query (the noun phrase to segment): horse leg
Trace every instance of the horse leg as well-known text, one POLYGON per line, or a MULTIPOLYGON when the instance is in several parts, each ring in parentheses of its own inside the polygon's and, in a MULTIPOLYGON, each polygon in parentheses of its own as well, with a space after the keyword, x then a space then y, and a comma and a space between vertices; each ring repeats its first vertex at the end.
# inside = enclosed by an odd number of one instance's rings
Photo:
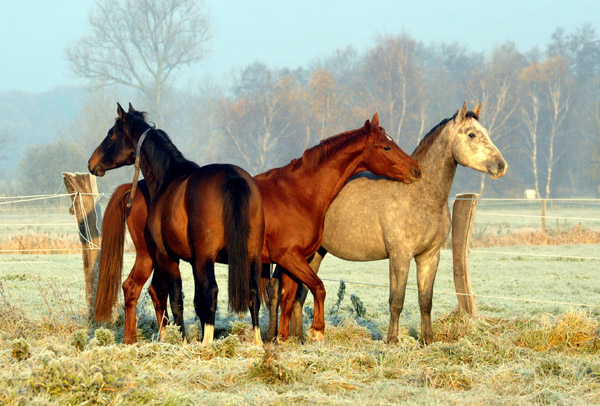
MULTIPOLYGON (((281 268, 277 266, 267 286, 269 317, 269 324, 267 332, 267 340, 271 342, 276 339, 278 324, 277 320, 280 295, 279 295, 281 275, 281 268)), ((271 264, 263 264, 263 278, 268 272, 270 275, 270 268, 271 264)))
MULTIPOLYGON (((294 337, 298 337, 302 339, 304 335, 303 328, 303 306, 307 296, 308 290, 304 284, 299 284, 295 301, 293 305, 290 327, 290 335, 294 337)), ((313 258, 309 260, 309 264, 315 273, 318 273, 322 261, 327 252, 323 247, 320 247, 318 251, 314 254, 313 258)))
MULTIPOLYGON (((305 284, 311 292, 314 298, 314 314, 313 323, 310 329, 313 341, 322 341, 324 337, 325 320, 324 319, 324 302, 326 294, 324 284, 308 264, 300 253, 290 253, 284 258, 280 260, 280 264, 284 267, 293 278, 305 284)), ((295 281, 291 279, 282 278, 282 297, 288 294, 292 297, 287 303, 281 300, 281 312, 279 330, 279 337, 284 340, 289 336, 289 324, 294 301, 296 296, 298 283, 290 283, 295 281), (285 285, 287 280, 288 286, 285 285)))
POLYGON ((250 293, 250 303, 249 308, 251 315, 254 335, 253 344, 256 345, 262 345, 262 340, 260 332, 259 319, 260 303, 259 278, 261 270, 261 263, 260 259, 255 259, 251 261, 251 270, 250 293))
POLYGON ((170 301, 171 309, 173 316, 173 321, 175 325, 179 326, 182 337, 185 341, 185 331, 183 311, 183 302, 182 283, 178 260, 174 260, 165 255, 157 255, 157 259, 158 265, 164 273, 164 277, 166 280, 166 284, 170 301))
POLYGON ((161 340, 164 334, 164 327, 168 324, 169 320, 168 312, 167 308, 168 290, 166 276, 162 270, 157 266, 155 266, 151 284, 148 290, 148 292, 153 302, 154 306, 161 340))
POLYGON ((194 261, 194 267, 195 291, 194 304, 196 312, 201 322, 203 333, 202 346, 209 344, 214 341, 214 330, 218 293, 218 288, 215 277, 214 270, 214 262, 208 257, 198 258, 194 261))
POLYGON ((399 252, 396 251, 389 254, 390 280, 390 295, 389 299, 390 313, 390 318, 387 341, 390 344, 398 342, 398 329, 399 317, 402 311, 405 298, 405 294, 408 275, 410 264, 410 259, 404 256, 399 252))
POLYGON ((440 258, 440 251, 437 247, 436 249, 421 254, 415 257, 417 265, 417 271, 418 293, 421 316, 421 340, 424 345, 428 345, 433 343, 433 336, 431 316, 433 291, 434 282, 440 258))
POLYGON ((136 308, 141 291, 144 285, 152 272, 152 259, 147 255, 137 254, 134 265, 129 275, 122 285, 124 295, 125 307, 125 330, 123 340, 123 344, 132 344, 137 342, 137 327, 136 308))

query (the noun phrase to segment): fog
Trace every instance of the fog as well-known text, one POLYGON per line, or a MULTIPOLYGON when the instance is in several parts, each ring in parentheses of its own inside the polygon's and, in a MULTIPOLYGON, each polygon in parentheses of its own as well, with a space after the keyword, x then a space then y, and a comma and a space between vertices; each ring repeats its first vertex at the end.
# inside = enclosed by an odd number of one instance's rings
MULTIPOLYGON (((59 39, 37 37, 39 43, 52 42, 42 61, 36 53, 35 28, 5 73, 0 90, 0 194, 55 193, 60 186, 61 171, 85 171, 88 157, 116 118, 116 101, 148 112, 151 120, 166 131, 185 155, 203 165, 212 162, 234 162, 255 174, 285 164, 322 139, 358 127, 378 111, 382 127, 410 154, 429 129, 455 113, 465 101, 470 109, 482 102, 481 121, 510 165, 506 177, 494 181, 470 169, 459 169, 453 192, 478 192, 487 197, 523 197, 525 189, 537 189, 540 197, 598 197, 600 152, 600 45, 596 25, 585 21, 594 13, 553 5, 527 4, 516 7, 481 4, 479 10, 432 2, 427 10, 396 2, 374 2, 366 11, 363 3, 332 3, 322 9, 309 2, 305 7, 286 8, 272 1, 251 8, 229 2, 198 2, 179 0, 195 5, 198 11, 196 27, 206 28, 205 37, 182 38, 198 47, 196 60, 181 40, 163 49, 162 59, 168 61, 180 46, 189 60, 169 72, 143 68, 153 46, 142 24, 130 37, 142 52, 130 54, 136 75, 122 71, 100 77, 103 70, 84 59, 100 55, 106 61, 120 60, 122 53, 92 54, 110 32, 101 17, 96 27, 93 16, 100 16, 99 4, 118 6, 122 1, 84 2, 65 17, 59 1, 48 19, 65 26, 59 39), (45 64, 47 75, 29 69, 45 64)), ((104 194, 133 175, 133 168, 125 168, 98 181, 104 194)), ((113 21, 131 22, 137 15, 109 9, 113 21)), ((11 5, 6 14, 16 20, 29 16, 11 5)), ((160 3, 176 7, 178 2, 171 0, 160 3)), ((16 24, 12 20, 6 27, 9 34, 16 24)))

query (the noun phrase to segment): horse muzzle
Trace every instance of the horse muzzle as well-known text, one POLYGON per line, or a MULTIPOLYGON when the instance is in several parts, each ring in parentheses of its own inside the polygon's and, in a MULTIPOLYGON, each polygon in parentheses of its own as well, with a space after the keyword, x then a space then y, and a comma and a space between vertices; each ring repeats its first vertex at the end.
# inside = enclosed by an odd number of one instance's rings
POLYGON ((501 161, 489 168, 488 167, 488 172, 489 176, 493 179, 497 179, 505 175, 508 167, 507 162, 502 159, 501 161))
POLYGON ((96 165, 92 167, 91 163, 89 161, 88 164, 88 169, 90 173, 96 176, 100 177, 104 176, 105 172, 105 171, 100 164, 96 165))

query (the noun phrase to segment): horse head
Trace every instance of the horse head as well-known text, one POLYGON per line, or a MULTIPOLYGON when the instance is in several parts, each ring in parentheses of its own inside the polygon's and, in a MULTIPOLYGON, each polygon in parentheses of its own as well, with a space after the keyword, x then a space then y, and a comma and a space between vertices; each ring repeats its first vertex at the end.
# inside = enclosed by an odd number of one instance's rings
POLYGON ((376 112, 371 121, 367 120, 364 125, 363 130, 367 137, 367 141, 366 150, 363 163, 367 170, 377 175, 382 175, 408 183, 421 178, 422 174, 421 168, 417 162, 407 154, 396 144, 392 138, 387 135, 384 128, 379 126, 379 118, 376 112))
POLYGON ((117 112, 118 116, 115 120, 115 124, 108 131, 106 136, 100 144, 95 150, 88 161, 88 168, 91 173, 97 176, 103 176, 107 170, 118 168, 122 166, 131 165, 135 162, 137 141, 140 135, 134 130, 140 125, 140 121, 145 122, 144 113, 135 111, 130 102, 128 113, 123 109, 119 103, 117 103, 117 112))
POLYGON ((463 105, 450 124, 454 128, 451 144, 452 153, 455 161, 464 166, 489 174, 490 177, 495 179, 505 175, 507 168, 507 164, 499 150, 493 143, 490 138, 486 129, 480 124, 479 119, 481 108, 480 102, 473 111, 467 113, 466 102, 463 105))

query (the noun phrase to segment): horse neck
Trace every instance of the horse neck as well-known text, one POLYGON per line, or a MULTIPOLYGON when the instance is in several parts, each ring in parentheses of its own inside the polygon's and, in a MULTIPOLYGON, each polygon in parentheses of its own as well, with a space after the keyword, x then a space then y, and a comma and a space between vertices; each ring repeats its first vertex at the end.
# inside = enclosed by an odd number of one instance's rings
POLYGON ((424 175, 422 179, 414 184, 423 194, 423 198, 442 206, 446 205, 457 168, 457 164, 453 157, 450 142, 450 124, 448 124, 438 133, 431 136, 435 137, 425 149, 420 149, 420 146, 413 152, 412 157, 421 165, 424 175))
POLYGON ((309 195, 310 202, 314 202, 315 206, 322 207, 325 211, 350 177, 358 172, 366 170, 362 165, 362 155, 365 150, 366 137, 361 137, 361 141, 350 143, 340 149, 333 152, 330 156, 319 163, 316 169, 311 169, 304 167, 295 175, 300 179, 310 179, 311 186, 302 189, 309 195))
POLYGON ((148 134, 141 147, 140 152, 140 169, 148 186, 151 198, 154 198, 164 184, 166 179, 173 170, 177 164, 188 162, 181 153, 164 133, 160 130, 151 130, 148 134))

